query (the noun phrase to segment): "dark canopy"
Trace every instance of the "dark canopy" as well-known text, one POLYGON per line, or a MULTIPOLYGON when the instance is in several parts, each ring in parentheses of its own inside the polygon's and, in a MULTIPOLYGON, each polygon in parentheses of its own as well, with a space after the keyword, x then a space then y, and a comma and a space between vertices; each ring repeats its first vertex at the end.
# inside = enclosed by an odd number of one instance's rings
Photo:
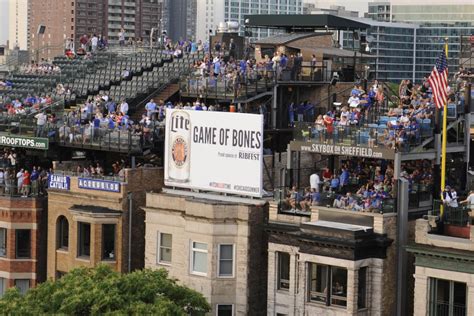
POLYGON ((343 30, 351 30, 366 29, 370 27, 370 25, 342 17, 329 14, 305 15, 277 15, 271 14, 269 15, 249 15, 245 16, 245 26, 252 28, 281 28, 294 31, 299 30, 313 30, 320 29, 343 30))

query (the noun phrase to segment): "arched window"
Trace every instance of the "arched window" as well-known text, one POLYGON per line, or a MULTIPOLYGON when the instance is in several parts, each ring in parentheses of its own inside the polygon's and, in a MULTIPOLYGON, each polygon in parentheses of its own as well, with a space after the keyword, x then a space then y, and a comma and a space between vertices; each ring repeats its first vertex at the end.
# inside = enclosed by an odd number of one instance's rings
POLYGON ((57 249, 61 249, 66 250, 68 249, 69 239, 69 225, 68 221, 65 216, 60 216, 57 220, 57 249))

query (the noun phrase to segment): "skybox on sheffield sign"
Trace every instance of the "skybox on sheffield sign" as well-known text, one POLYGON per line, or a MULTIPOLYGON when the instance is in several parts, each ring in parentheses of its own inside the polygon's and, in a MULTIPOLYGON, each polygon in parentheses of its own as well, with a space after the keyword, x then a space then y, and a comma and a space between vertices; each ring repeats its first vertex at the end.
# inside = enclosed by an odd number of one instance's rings
POLYGON ((167 109, 166 116, 165 161, 165 184, 169 186, 220 192, 257 197, 262 197, 263 130, 263 115, 218 112, 194 111, 167 109))

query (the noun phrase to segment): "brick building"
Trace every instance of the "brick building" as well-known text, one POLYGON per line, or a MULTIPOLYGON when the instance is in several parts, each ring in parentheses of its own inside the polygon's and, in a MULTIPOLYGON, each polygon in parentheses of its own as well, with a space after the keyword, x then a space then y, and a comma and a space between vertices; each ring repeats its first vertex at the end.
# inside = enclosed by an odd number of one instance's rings
POLYGON ((164 268, 168 270, 171 277, 203 294, 211 305, 213 315, 265 315, 266 271, 266 242, 263 226, 267 211, 266 201, 245 199, 226 200, 220 196, 178 193, 147 194, 146 213, 146 232, 145 267, 153 269, 164 268))
POLYGON ((48 253, 47 274, 48 278, 57 278, 76 267, 83 266, 91 267, 101 263, 107 264, 117 271, 122 272, 142 268, 144 264, 144 212, 139 208, 145 205, 145 191, 159 191, 162 175, 162 169, 156 168, 142 168, 138 169, 126 169, 124 180, 107 181, 96 179, 85 179, 78 177, 56 176, 50 184, 48 203, 50 212, 48 214, 48 253), (129 258, 129 245, 130 241, 132 245, 129 258), (131 220, 131 235, 128 227, 131 220))
POLYGON ((9 287, 17 286, 23 294, 29 288, 35 286, 40 282, 44 281, 46 276, 46 224, 47 219, 46 208, 46 201, 41 198, 26 198, 2 196, 0 198, 0 298, 9 287))
POLYGON ((30 0, 28 11, 28 48, 32 53, 33 59, 40 58, 51 59, 55 56, 63 54, 66 40, 71 38, 75 39, 76 48, 78 47, 79 39, 82 35, 103 35, 112 45, 118 41, 118 34, 123 27, 127 38, 137 38, 141 37, 145 38, 149 35, 152 28, 158 29, 161 16, 162 5, 161 1, 153 0, 139 0, 135 1, 115 0, 76 0, 68 1, 46 0, 30 0), (36 34, 40 25, 46 26, 45 33, 41 35, 36 34))

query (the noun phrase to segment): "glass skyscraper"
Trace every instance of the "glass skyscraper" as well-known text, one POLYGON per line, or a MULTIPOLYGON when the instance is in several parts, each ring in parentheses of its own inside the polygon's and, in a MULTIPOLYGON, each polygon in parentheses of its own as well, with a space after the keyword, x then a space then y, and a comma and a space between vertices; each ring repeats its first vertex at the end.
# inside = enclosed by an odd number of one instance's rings
POLYGON ((429 75, 440 53, 444 47, 446 37, 449 45, 449 71, 452 73, 458 70, 460 53, 460 35, 474 35, 474 1, 458 0, 449 1, 441 0, 435 0, 425 4, 415 3, 411 4, 409 0, 392 0, 391 2, 369 3, 369 18, 388 21, 387 23, 367 20, 363 21, 373 26, 367 31, 376 39, 368 45, 373 47, 372 53, 377 55, 378 72, 381 79, 400 80, 404 76, 418 81, 429 75), (410 75, 408 76, 408 68, 410 68, 410 75), (382 16, 377 15, 381 12, 382 16))

